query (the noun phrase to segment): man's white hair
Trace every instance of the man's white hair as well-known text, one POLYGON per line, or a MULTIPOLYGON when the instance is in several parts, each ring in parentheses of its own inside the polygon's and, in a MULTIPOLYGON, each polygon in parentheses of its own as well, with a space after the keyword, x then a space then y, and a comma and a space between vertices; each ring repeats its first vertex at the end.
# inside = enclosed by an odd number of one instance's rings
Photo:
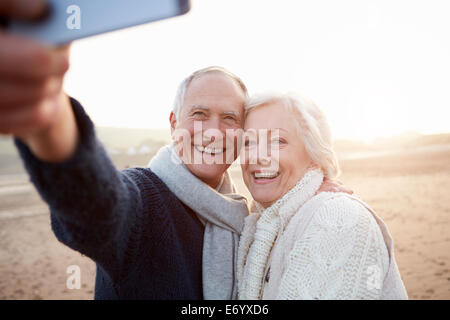
POLYGON ((292 118, 296 125, 297 131, 305 146, 306 151, 316 165, 320 166, 324 173, 325 177, 332 179, 337 177, 340 173, 338 161, 332 146, 332 139, 330 127, 326 117, 322 110, 309 98, 291 93, 284 94, 276 93, 256 94, 248 100, 245 107, 245 115, 256 108, 273 103, 276 103, 295 115, 292 118))
POLYGON ((248 92, 246 87, 242 80, 237 76, 226 69, 222 67, 216 66, 211 66, 206 68, 198 70, 192 73, 192 74, 182 81, 178 88, 175 99, 172 111, 175 115, 178 120, 180 112, 183 103, 185 94, 189 85, 194 79, 198 78, 203 75, 210 73, 220 73, 230 77, 232 79, 238 84, 243 91, 247 100, 248 96, 248 92))

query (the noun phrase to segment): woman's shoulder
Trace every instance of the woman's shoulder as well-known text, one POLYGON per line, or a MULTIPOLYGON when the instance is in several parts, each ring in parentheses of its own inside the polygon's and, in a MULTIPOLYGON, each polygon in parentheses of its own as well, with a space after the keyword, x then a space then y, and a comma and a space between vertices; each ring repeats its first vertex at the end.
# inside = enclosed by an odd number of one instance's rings
POLYGON ((324 227, 335 229, 340 229, 356 227, 358 225, 367 225, 367 227, 375 227, 376 223, 375 219, 367 207, 359 200, 352 196, 350 196, 344 193, 325 193, 317 195, 315 200, 317 203, 314 207, 314 215, 312 219, 313 223, 318 224, 324 227))
MULTIPOLYGON (((386 246, 382 231, 371 209, 362 201, 356 197, 341 193, 327 194, 323 193, 315 196, 314 203, 310 213, 312 215, 309 222, 306 222, 306 226, 302 226, 302 223, 296 223, 293 239, 297 242, 304 245, 316 247, 319 246, 331 247, 336 246, 351 250, 366 246, 377 248, 381 250, 386 251, 386 246)), ((336 247, 335 251, 341 250, 336 247)))

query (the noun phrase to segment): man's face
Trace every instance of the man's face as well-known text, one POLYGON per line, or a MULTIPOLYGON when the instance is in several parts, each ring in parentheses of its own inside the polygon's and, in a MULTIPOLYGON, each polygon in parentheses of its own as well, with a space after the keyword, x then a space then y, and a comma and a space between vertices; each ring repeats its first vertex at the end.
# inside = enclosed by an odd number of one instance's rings
POLYGON ((245 95, 241 87, 231 78, 220 73, 211 72, 203 75, 193 80, 186 91, 183 104, 178 119, 171 113, 172 137, 178 142, 181 135, 183 143, 178 145, 177 149, 183 161, 189 170, 202 181, 215 188, 221 180, 223 174, 237 157, 236 137, 231 133, 242 128, 244 113, 245 95))

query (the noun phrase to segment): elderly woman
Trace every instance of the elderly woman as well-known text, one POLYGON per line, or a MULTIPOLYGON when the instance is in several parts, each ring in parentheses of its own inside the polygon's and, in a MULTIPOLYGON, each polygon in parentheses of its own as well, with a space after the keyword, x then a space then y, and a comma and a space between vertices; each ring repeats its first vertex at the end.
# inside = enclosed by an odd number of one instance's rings
POLYGON ((246 218, 238 252, 238 279, 240 299, 407 299, 407 295, 395 261, 392 239, 385 224, 365 203, 353 196, 343 193, 320 193, 316 195, 324 177, 335 178, 339 172, 338 163, 332 147, 330 130, 325 116, 311 100, 290 95, 275 95, 260 95, 252 98, 246 105, 245 144, 241 156, 244 181, 256 203, 257 211, 246 218))

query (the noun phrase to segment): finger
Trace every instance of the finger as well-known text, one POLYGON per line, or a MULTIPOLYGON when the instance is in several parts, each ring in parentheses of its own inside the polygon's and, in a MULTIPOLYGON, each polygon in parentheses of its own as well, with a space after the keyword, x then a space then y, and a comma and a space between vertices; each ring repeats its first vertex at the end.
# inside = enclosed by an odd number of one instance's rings
POLYGON ((69 44, 62 45, 58 47, 52 49, 55 51, 55 52, 63 57, 68 61, 69 61, 70 57, 71 43, 67 43, 69 44))
POLYGON ((350 189, 344 187, 340 187, 340 192, 346 193, 349 194, 353 194, 354 192, 350 189))
POLYGON ((4 17, 12 18, 25 19, 29 20, 37 19, 41 17, 46 13, 48 6, 47 1, 43 0, 2 0, 0 3, 0 15, 4 17))
POLYGON ((57 105, 54 99, 48 99, 38 105, 20 109, 13 113, 2 114, 0 111, 0 133, 5 134, 14 134, 16 135, 37 128, 41 128, 46 126, 49 124, 57 110, 57 105))
POLYGON ((55 75, 62 75, 69 69, 68 51, 60 50, 60 51, 47 47, 36 42, 19 36, 13 36, 5 33, 0 35, 0 78, 29 79, 39 79, 55 75))
POLYGON ((4 81, 0 80, 0 100, 1 104, 0 108, 5 112, 10 109, 28 105, 40 100, 42 100, 57 93, 62 90, 62 77, 51 77, 43 81, 36 82, 34 81, 4 81))
POLYGON ((69 44, 65 44, 60 46, 54 49, 56 50, 56 51, 64 54, 68 56, 70 51, 71 45, 71 43, 67 43, 69 44))

